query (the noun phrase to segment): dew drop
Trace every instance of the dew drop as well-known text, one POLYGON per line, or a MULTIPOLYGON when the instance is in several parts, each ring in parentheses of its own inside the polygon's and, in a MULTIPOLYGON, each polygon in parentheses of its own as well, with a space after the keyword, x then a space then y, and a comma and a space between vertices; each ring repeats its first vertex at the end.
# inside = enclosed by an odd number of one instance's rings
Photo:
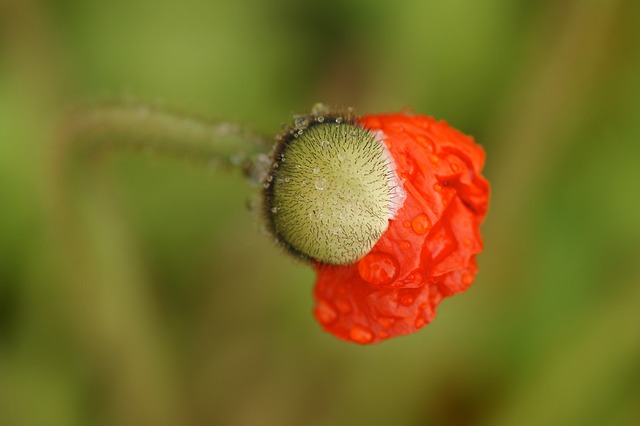
POLYGON ((338 319, 339 315, 337 311, 330 302, 323 300, 319 300, 314 309, 314 316, 320 323, 324 325, 328 325, 334 323, 338 319))
POLYGON ((313 171, 314 174, 319 174, 320 170, 318 167, 314 167, 312 171, 313 171))
POLYGON ((440 183, 435 183, 433 186, 434 191, 439 192, 442 190, 442 185, 438 184, 440 183))
POLYGON ((320 123, 324 122, 324 117, 322 116, 318 116, 316 119, 318 123, 320 123))
POLYGON ((382 339, 385 339, 389 337, 389 336, 388 332, 384 331, 385 330, 381 330, 378 332, 378 336, 382 339))
POLYGON ((416 319, 414 324, 417 329, 424 327, 426 324, 426 319, 420 314, 416 319))
POLYGON ((468 273, 466 273, 462 275, 462 283, 467 286, 471 285, 473 283, 474 279, 473 275, 468 273))
POLYGON ((342 122, 342 118, 341 117, 337 117, 335 120, 335 123, 340 124, 342 122))
POLYGON ((325 178, 317 178, 315 182, 315 188, 318 190, 325 190, 327 186, 327 182, 325 178))
POLYGON ((429 219, 426 214, 422 213, 413 218, 411 222, 411 227, 417 234, 422 235, 428 232, 431 226, 429 219))
POLYGON ((278 210, 279 210, 278 207, 273 207, 272 206, 271 211, 273 214, 277 214, 278 210))
POLYGON ((423 277, 419 270, 414 270, 408 274, 402 279, 397 281, 396 286, 406 288, 417 288, 423 285, 424 281, 423 277))
POLYGON ((338 153, 337 156, 338 161, 343 162, 345 158, 344 154, 342 153, 338 153))
POLYGON ((399 299, 400 304, 407 307, 412 305, 415 301, 415 297, 411 294, 405 294, 399 299))
POLYGON ((299 117, 295 119, 294 123, 295 127, 299 129, 302 128, 306 128, 308 125, 308 119, 305 117, 299 117))
POLYGON ((450 167, 453 172, 457 172, 459 169, 459 168, 458 164, 454 163, 452 163, 450 167))
POLYGON ((324 149, 329 147, 330 143, 331 142, 327 140, 323 140, 321 143, 321 148, 324 149))
POLYGON ((392 326, 395 322, 395 318, 389 317, 380 317, 378 320, 378 321, 383 327, 388 328, 392 326))
POLYGON ((350 338, 355 342, 363 344, 369 343, 373 341, 374 335, 368 328, 359 325, 355 325, 350 331, 350 338))
POLYGON ((309 212, 309 216, 311 220, 320 220, 323 218, 323 214, 322 211, 318 211, 314 210, 314 211, 309 212))
POLYGON ((358 262, 358 272, 362 279, 367 282, 374 285, 386 285, 391 283, 396 278, 399 268, 397 263, 391 255, 380 252, 371 252, 358 262))
POLYGON ((290 178, 288 176, 284 178, 284 182, 290 182, 290 178))
POLYGON ((407 240, 403 240, 400 245, 403 249, 407 250, 411 248, 411 243, 407 240))
POLYGON ((439 157, 436 156, 436 155, 432 155, 429 157, 430 161, 434 164, 437 164, 439 161, 439 157))
POLYGON ((463 241, 463 245, 466 247, 471 247, 472 243, 472 240, 469 238, 465 238, 463 241))
POLYGON ((403 224, 404 227, 407 228, 411 228, 411 222, 409 221, 404 221, 403 224))

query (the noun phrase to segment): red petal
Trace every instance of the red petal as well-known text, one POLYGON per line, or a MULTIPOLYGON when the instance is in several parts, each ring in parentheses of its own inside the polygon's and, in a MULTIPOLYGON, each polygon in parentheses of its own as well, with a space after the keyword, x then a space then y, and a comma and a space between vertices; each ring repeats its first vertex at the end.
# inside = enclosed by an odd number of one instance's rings
POLYGON ((475 255, 483 250, 479 227, 486 213, 489 193, 489 184, 481 175, 485 155, 483 149, 469 137, 430 117, 418 115, 391 114, 361 117, 360 123, 373 131, 382 131, 388 148, 395 161, 398 174, 407 196, 403 206, 370 253, 353 265, 343 266, 316 265, 318 275, 314 292, 316 303, 314 314, 325 330, 343 339, 363 344, 373 343, 392 337, 410 333, 420 329, 434 318, 436 309, 442 299, 465 290, 471 285, 477 270, 475 255))

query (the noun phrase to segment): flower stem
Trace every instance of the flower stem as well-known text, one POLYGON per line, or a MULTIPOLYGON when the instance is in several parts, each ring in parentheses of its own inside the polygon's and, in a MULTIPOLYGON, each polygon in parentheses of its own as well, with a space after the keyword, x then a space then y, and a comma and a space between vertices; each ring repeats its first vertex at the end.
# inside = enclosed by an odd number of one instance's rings
POLYGON ((71 166, 70 162, 97 158, 113 151, 128 150, 162 154, 186 160, 191 163, 214 167, 241 168, 249 179, 258 181, 262 173, 263 164, 270 145, 267 139, 236 123, 215 122, 202 118, 178 113, 154 106, 132 101, 106 103, 82 109, 73 114, 62 129, 62 134, 57 148, 59 160, 62 166, 71 166))

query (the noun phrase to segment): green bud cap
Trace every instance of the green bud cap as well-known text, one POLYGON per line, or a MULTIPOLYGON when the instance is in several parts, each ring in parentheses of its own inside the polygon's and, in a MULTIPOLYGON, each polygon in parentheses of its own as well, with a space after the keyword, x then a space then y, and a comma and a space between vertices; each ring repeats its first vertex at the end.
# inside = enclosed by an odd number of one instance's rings
POLYGON ((274 235, 288 250, 301 257, 326 264, 343 265, 353 263, 368 253, 385 231, 404 199, 402 187, 396 175, 394 163, 379 134, 374 133, 354 123, 349 117, 312 115, 298 117, 294 126, 287 129, 274 151, 273 164, 265 182, 265 210, 269 224, 274 235))

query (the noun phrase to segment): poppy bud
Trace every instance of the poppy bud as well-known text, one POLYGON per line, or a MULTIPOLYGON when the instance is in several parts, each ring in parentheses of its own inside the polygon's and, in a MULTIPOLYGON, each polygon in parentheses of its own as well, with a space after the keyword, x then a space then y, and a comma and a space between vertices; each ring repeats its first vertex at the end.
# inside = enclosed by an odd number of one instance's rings
POLYGON ((477 270, 475 255, 483 250, 479 227, 486 214, 490 186, 481 174, 485 156, 482 148, 469 137, 430 117, 406 114, 369 115, 357 118, 350 112, 337 114, 324 111, 301 117, 281 135, 275 149, 273 166, 265 182, 265 210, 272 231, 285 247, 295 254, 312 261, 317 272, 314 315, 324 329, 342 339, 367 344, 416 331, 431 321, 441 300, 466 289, 472 284, 477 270))

